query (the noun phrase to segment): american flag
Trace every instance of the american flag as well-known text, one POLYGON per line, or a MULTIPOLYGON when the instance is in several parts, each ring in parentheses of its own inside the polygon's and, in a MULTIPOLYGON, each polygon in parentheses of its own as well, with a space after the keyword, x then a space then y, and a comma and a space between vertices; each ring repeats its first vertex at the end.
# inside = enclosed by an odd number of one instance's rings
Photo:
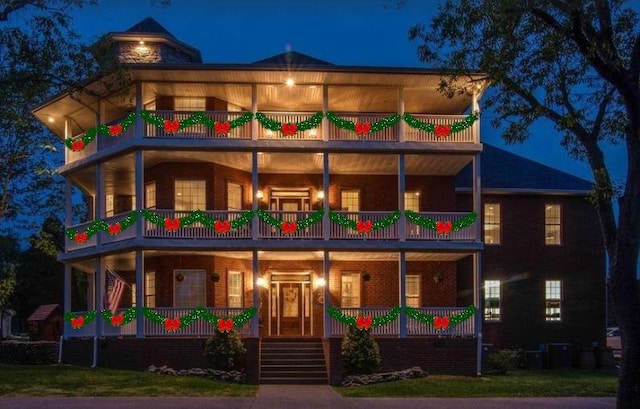
POLYGON ((122 279, 111 271, 107 270, 106 275, 106 290, 104 299, 105 309, 110 310, 114 315, 117 309, 126 284, 122 279))

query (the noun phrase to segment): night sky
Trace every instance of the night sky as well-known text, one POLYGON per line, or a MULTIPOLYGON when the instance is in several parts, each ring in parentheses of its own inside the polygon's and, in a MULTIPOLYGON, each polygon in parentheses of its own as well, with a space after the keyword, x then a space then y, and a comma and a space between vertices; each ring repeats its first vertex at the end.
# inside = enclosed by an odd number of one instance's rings
MULTIPOLYGON (((179 39, 199 49, 205 63, 250 63, 291 49, 339 65, 376 66, 426 67, 417 57, 417 44, 408 41, 408 29, 417 22, 429 22, 440 0, 406 0, 404 7, 396 8, 394 0, 320 0, 316 1, 294 0, 173 0, 171 5, 165 8, 153 6, 149 0, 110 0, 74 13, 74 27, 86 42, 96 41, 100 35, 110 31, 123 31, 150 15, 179 39)), ((587 164, 573 160, 559 144, 559 136, 550 124, 539 123, 534 129, 533 136, 526 143, 507 146, 508 150, 586 179, 594 180, 587 164)), ((624 183, 625 157, 623 149, 607 148, 613 178, 624 183)), ((483 111, 481 140, 505 148, 498 130, 492 128, 489 124, 493 116, 491 111, 483 111)))

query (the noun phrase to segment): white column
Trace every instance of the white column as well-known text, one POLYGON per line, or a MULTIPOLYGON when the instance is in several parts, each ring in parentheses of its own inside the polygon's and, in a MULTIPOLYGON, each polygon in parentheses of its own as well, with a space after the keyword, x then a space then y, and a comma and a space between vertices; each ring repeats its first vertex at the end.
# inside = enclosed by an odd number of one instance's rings
POLYGON ((329 110, 328 103, 328 87, 325 83, 323 86, 323 95, 322 108, 325 115, 322 120, 322 135, 323 141, 329 141, 329 122, 327 118, 326 119, 326 114, 329 110))
POLYGON ((404 212, 405 206, 406 177, 405 162, 405 154, 401 152, 398 156, 398 208, 401 212, 400 218, 398 221, 398 237, 400 241, 406 241, 406 217, 404 212))
POLYGON ((72 220, 72 203, 73 187, 72 183, 69 178, 65 178, 65 229, 71 226, 73 221, 72 220))
POLYGON ((325 285, 323 289, 324 302, 322 306, 323 306, 324 329, 324 338, 329 338, 331 335, 331 318, 327 311, 330 301, 330 255, 328 251, 324 251, 323 260, 323 276, 325 280, 325 285))
POLYGON ((140 212, 144 207, 145 196, 144 185, 144 153, 141 149, 135 150, 135 189, 136 205, 134 210, 137 212, 137 222, 135 226, 137 239, 141 239, 143 236, 143 229, 144 223, 140 212))
POLYGON ((144 136, 144 123, 140 116, 143 109, 143 86, 142 82, 137 82, 135 92, 136 93, 135 97, 136 103, 135 110, 136 114, 135 131, 134 138, 142 139, 144 136))
MULTIPOLYGON (((105 212, 106 202, 104 188, 104 165, 101 161, 96 164, 95 173, 96 187, 95 191, 94 206, 95 211, 94 216, 94 220, 103 220, 105 217, 105 212)), ((101 234, 97 232, 96 237, 96 244, 98 247, 101 243, 101 234)))
MULTIPOLYGON (((404 91, 403 87, 399 87, 398 92, 398 114, 403 118, 405 108, 404 97, 404 91)), ((403 119, 401 119, 398 125, 399 142, 405 142, 405 123, 403 119)))
MULTIPOLYGON (((259 277, 259 263, 258 254, 257 250, 253 250, 252 255, 252 273, 253 291, 252 298, 253 306, 257 309, 259 309, 260 303, 260 298, 262 289, 257 285, 257 281, 259 277)), ((259 319, 262 312, 258 310, 252 320, 252 337, 259 338, 259 319)), ((267 302, 271 302, 268 299, 267 302)))
MULTIPOLYGON (((63 315, 71 311, 71 299, 72 277, 72 267, 70 263, 65 263, 64 268, 64 280, 63 303, 63 315)), ((63 328, 63 335, 66 340, 68 335, 67 330, 67 324, 63 328)))
POLYGON ((254 115, 254 119, 252 121, 252 126, 251 130, 252 136, 252 140, 258 140, 258 122, 256 118, 255 120, 255 115, 258 111, 257 88, 257 84, 252 84, 251 88, 251 92, 252 104, 251 108, 254 115))
POLYGON ((478 216, 475 223, 474 229, 475 237, 475 241, 482 241, 482 210, 481 178, 480 155, 479 153, 473 156, 472 163, 472 190, 473 210, 478 216))
POLYGON ((322 223, 323 239, 326 241, 330 240, 330 230, 329 207, 329 186, 330 182, 329 161, 329 152, 324 152, 323 157, 323 193, 324 191, 323 207, 325 211, 323 216, 322 223))
MULTIPOLYGON (((69 119, 65 118, 64 125, 64 136, 65 140, 72 137, 71 123, 70 123, 69 119)), ((65 164, 69 163, 69 150, 65 145, 64 149, 65 155, 65 164)))
POLYGON ((401 312, 399 317, 400 333, 401 338, 407 338, 407 316, 405 312, 406 304, 406 253, 403 251, 400 252, 399 271, 399 278, 400 282, 399 289, 400 287, 399 293, 401 312))
MULTIPOLYGON (((257 197, 258 187, 258 154, 256 151, 252 151, 252 210, 254 211, 258 209, 259 200, 257 197)), ((256 218, 254 217, 251 223, 252 239, 257 241, 258 235, 258 231, 259 223, 256 222, 256 218)))
MULTIPOLYGON (((102 99, 98 101, 98 110, 96 114, 96 128, 104 121, 106 117, 106 107, 102 99)), ((104 144, 104 136, 97 132, 95 142, 96 144, 96 151, 100 151, 104 144)))
POLYGON ((480 132, 480 110, 479 101, 482 94, 482 90, 475 87, 472 94, 472 113, 476 115, 477 119, 472 126, 473 137, 474 139, 474 143, 481 143, 480 132))
POLYGON ((102 336, 103 324, 103 320, 101 316, 101 312, 103 308, 103 294, 105 285, 105 281, 102 258, 98 256, 96 260, 95 283, 95 294, 94 307, 97 315, 95 319, 95 332, 93 348, 93 360, 92 367, 97 367, 98 361, 98 339, 102 336))
POLYGON ((136 300, 135 300, 138 311, 138 315, 136 317, 136 338, 145 338, 144 319, 142 312, 142 307, 144 307, 145 293, 146 289, 145 286, 144 273, 145 269, 144 264, 144 252, 141 250, 136 250, 136 269, 135 273, 136 291, 136 300))
POLYGON ((482 320, 483 314, 480 301, 481 294, 480 290, 482 273, 481 266, 481 252, 476 252, 473 256, 473 271, 474 277, 473 281, 474 285, 474 305, 477 309, 474 318, 474 329, 477 339, 477 375, 481 377, 482 371, 482 353, 483 347, 482 320))

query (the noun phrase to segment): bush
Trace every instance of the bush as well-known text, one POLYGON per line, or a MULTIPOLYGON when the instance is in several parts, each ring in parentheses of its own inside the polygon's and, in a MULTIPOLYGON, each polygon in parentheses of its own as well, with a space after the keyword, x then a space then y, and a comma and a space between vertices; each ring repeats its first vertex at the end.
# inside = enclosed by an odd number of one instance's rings
POLYGON ((51 364, 57 362, 59 344, 56 342, 38 341, 34 342, 12 341, 2 341, 0 344, 0 363, 13 364, 51 364))
POLYGON ((502 375, 506 375, 508 371, 515 368, 518 364, 520 360, 521 351, 514 349, 502 349, 491 353, 488 357, 488 362, 490 367, 494 369, 496 374, 502 375))
POLYGON ((378 345, 367 330, 361 330, 354 327, 349 327, 342 341, 341 352, 343 364, 343 368, 346 374, 351 375, 370 374, 380 369, 381 363, 381 358, 378 345))
POLYGON ((245 363, 246 349, 243 344, 240 336, 236 331, 232 330, 228 332, 222 332, 216 329, 214 336, 206 341, 203 355, 211 364, 212 368, 226 371, 243 368, 245 363))

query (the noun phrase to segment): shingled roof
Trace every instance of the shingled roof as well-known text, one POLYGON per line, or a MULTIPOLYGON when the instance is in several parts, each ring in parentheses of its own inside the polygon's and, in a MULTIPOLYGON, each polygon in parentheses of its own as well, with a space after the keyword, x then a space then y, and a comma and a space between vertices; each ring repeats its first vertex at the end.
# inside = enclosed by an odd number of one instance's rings
POLYGON ((163 34, 175 38, 172 34, 159 23, 151 17, 148 17, 143 20, 139 22, 125 31, 127 33, 135 33, 158 34, 163 34))
POLYGON ((60 308, 60 304, 49 304, 47 305, 41 305, 28 317, 27 321, 40 321, 45 320, 58 309, 60 308))
MULTIPOLYGON (((530 190, 551 191, 567 191, 586 192, 592 189, 593 183, 583 179, 496 147, 483 142, 483 150, 480 161, 481 167, 482 189, 509 189, 526 191, 530 190)), ((459 173, 456 179, 456 188, 471 188, 471 179, 472 169, 470 165, 459 173)))
POLYGON ((330 63, 295 51, 291 51, 283 53, 265 59, 254 62, 250 65, 260 65, 277 66, 290 67, 313 66, 334 66, 330 63))

